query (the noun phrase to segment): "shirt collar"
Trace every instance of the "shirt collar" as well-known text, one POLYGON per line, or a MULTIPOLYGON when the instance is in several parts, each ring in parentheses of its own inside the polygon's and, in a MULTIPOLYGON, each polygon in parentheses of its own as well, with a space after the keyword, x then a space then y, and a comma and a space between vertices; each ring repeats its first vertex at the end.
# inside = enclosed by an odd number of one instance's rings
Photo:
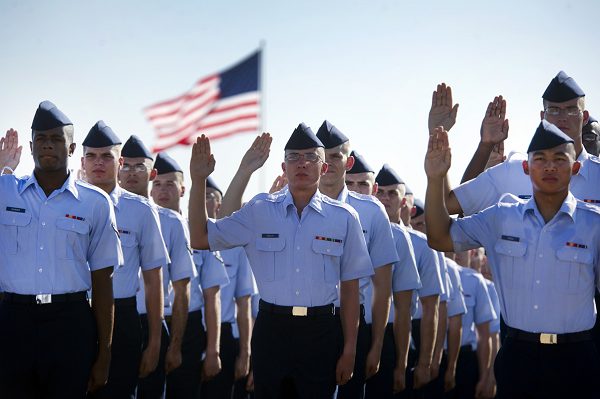
POLYGON ((587 166, 589 163, 588 161, 591 157, 591 155, 583 148, 580 154, 577 159, 580 163, 580 169, 578 173, 578 175, 582 176, 584 179, 588 180, 589 174, 589 167, 587 166))
MULTIPOLYGON (((317 190, 307 205, 320 214, 324 214, 322 203, 323 203, 323 193, 322 195, 318 189, 317 190)), ((288 189, 285 194, 286 196, 282 203, 285 210, 288 211, 291 205, 295 210, 295 206, 291 192, 288 189)))
POLYGON ((109 195, 110 198, 114 206, 115 206, 118 210, 120 201, 119 200, 123 192, 119 185, 116 185, 112 192, 109 195))
POLYGON ((346 185, 345 184, 342 190, 338 196, 337 200, 344 203, 347 203, 347 201, 349 190, 348 190, 346 185))
MULTIPOLYGON (((563 213, 567 215, 574 221, 576 220, 575 212, 577 205, 577 201, 575 197, 569 191, 567 196, 563 202, 557 213, 563 213)), ((523 217, 528 213, 532 213, 539 216, 542 221, 543 219, 538 209, 533 195, 524 205, 523 210, 523 217)))
MULTIPOLYGON (((71 193, 75 199, 80 200, 78 190, 76 186, 75 179, 73 178, 73 174, 69 172, 67 178, 63 184, 59 189, 53 191, 48 198, 49 199, 65 191, 67 191, 71 193)), ((32 173, 21 187, 20 186, 19 194, 22 194, 28 187, 33 185, 37 191, 44 193, 44 191, 39 184, 35 176, 35 173, 32 173)))

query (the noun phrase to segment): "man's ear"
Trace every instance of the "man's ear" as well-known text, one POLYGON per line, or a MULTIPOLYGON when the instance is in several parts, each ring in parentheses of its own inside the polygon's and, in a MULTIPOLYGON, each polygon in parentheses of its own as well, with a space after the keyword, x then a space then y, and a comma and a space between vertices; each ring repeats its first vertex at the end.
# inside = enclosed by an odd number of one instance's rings
POLYGON ((285 174, 286 171, 286 166, 285 162, 282 162, 281 164, 282 170, 285 174))
POLYGON ((68 156, 70 157, 74 154, 76 147, 76 143, 71 143, 69 146, 69 151, 68 156))
POLYGON ((119 166, 120 167, 122 167, 124 163, 124 159, 123 157, 119 157, 119 162, 118 160, 119 166))
POLYGON ((529 175, 529 170, 528 161, 524 160, 522 163, 523 170, 526 175, 529 175))
POLYGON ((327 163, 323 162, 321 169, 321 175, 325 175, 327 173, 328 167, 329 165, 327 163))
POLYGON ((573 164, 572 169, 572 175, 576 175, 579 171, 581 166, 581 163, 579 161, 575 161, 573 164))
POLYGON ((149 181, 153 181, 156 178, 157 174, 157 169, 153 168, 150 172, 149 179, 149 181))
POLYGON ((355 159, 353 156, 349 156, 347 159, 345 167, 346 171, 347 171, 351 170, 354 165, 355 161, 355 159))
POLYGON ((183 197, 185 193, 186 189, 184 185, 182 185, 180 191, 180 197, 183 197))
POLYGON ((371 195, 375 195, 378 191, 378 183, 374 183, 372 193, 371 195))

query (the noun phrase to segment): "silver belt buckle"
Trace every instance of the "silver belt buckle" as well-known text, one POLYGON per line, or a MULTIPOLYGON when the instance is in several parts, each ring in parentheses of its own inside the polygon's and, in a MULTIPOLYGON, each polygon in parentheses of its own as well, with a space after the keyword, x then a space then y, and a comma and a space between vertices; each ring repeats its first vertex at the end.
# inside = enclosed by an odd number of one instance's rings
POLYGON ((540 336, 540 343, 545 344, 557 344, 557 334, 541 333, 540 336))
POLYGON ((297 306, 293 306, 292 309, 292 315, 295 316, 307 316, 307 312, 308 308, 306 307, 297 306))
POLYGON ((36 304, 40 305, 43 304, 48 304, 52 303, 52 295, 50 294, 39 294, 37 295, 36 296, 36 304))

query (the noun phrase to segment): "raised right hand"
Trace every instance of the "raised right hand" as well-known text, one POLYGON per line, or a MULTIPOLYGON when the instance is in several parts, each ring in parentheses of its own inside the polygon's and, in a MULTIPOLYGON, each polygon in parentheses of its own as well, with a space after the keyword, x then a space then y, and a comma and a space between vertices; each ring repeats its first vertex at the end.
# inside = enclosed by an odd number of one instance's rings
POLYGON ((506 118, 506 99, 505 101, 501 95, 495 97, 493 101, 489 103, 481 127, 480 134, 482 143, 492 145, 496 145, 504 141, 508 136, 509 126, 509 122, 506 118))
POLYGON ((451 153, 448 141, 448 134, 441 125, 434 130, 434 134, 430 135, 425 161, 425 171, 428 178, 444 178, 446 175, 451 165, 451 153))
POLYGON ((18 146, 18 135, 17 131, 11 128, 6 133, 5 137, 0 138, 0 170, 5 167, 10 167, 14 171, 19 164, 22 150, 22 146, 18 146))
POLYGON ((272 142, 272 138, 269 133, 262 133, 262 135, 257 137, 256 138, 251 146, 246 152, 241 161, 240 168, 251 173, 257 170, 264 165, 269 156, 270 148, 272 142))
POLYGON ((450 131, 456 122, 456 118, 459 105, 457 104, 453 104, 452 93, 452 88, 443 83, 437 85, 437 90, 432 93, 432 103, 428 119, 429 134, 432 135, 436 127, 443 126, 446 131, 450 131))
POLYGON ((210 143, 209 139, 203 133, 192 146, 192 154, 190 162, 190 175, 192 180, 201 179, 206 179, 214 170, 216 162, 214 156, 211 152, 210 143))

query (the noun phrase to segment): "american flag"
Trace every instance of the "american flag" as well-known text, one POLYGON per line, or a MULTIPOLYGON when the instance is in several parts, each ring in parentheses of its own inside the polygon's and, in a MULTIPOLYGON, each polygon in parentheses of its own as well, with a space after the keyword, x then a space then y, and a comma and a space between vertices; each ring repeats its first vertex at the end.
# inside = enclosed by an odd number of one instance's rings
POLYGON ((153 152, 159 152, 177 145, 190 145, 196 141, 196 137, 203 133, 211 139, 221 138, 240 133, 256 133, 260 127, 260 90, 259 81, 262 51, 258 50, 235 65, 221 72, 199 79, 189 91, 175 98, 152 105, 144 109, 144 113, 156 132, 157 139, 153 148, 153 152))

